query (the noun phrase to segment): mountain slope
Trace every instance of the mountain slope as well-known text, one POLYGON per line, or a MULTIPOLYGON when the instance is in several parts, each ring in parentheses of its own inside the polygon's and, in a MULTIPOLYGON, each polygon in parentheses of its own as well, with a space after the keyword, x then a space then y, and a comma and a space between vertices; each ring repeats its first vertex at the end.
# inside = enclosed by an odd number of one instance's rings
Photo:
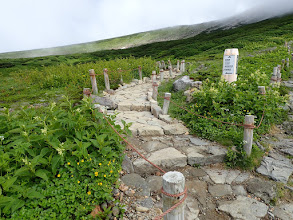
MULTIPOLYGON (((190 38, 204 32, 210 32, 221 29, 225 30, 260 21, 278 15, 268 13, 268 9, 263 9, 262 13, 255 13, 261 9, 258 9, 248 11, 236 16, 221 20, 192 25, 185 25, 172 27, 151 31, 134 34, 115 38, 79 44, 50 48, 32 50, 4 53, 0 53, 0 59, 9 58, 25 58, 46 56, 55 55, 63 55, 81 53, 89 53, 97 51, 123 49, 134 47, 151 43, 190 38)), ((289 9, 285 12, 287 13, 289 9)))

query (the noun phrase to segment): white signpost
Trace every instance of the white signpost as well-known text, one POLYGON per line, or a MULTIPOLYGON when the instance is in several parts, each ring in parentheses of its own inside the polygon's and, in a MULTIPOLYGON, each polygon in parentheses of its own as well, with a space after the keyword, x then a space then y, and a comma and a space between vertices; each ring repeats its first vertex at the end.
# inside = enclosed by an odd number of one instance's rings
POLYGON ((223 64, 223 74, 224 79, 230 83, 236 81, 237 81, 237 70, 239 53, 238 49, 234 48, 235 49, 226 49, 224 53, 223 64))

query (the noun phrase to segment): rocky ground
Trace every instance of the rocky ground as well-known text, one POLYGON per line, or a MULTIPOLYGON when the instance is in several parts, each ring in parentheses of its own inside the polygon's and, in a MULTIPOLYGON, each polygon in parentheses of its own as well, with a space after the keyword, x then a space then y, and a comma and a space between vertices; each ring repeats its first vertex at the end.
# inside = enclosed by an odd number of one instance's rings
MULTIPOLYGON (((185 202, 185 220, 232 219, 245 219, 249 220, 260 219, 293 219, 293 182, 291 176, 293 169, 292 161, 293 155, 293 138, 287 134, 292 132, 292 115, 290 116, 291 121, 285 123, 272 134, 266 136, 258 143, 259 147, 269 146, 271 151, 263 160, 261 165, 256 172, 252 172, 228 169, 222 163, 227 149, 217 144, 188 134, 188 129, 179 121, 173 119, 167 115, 163 115, 155 100, 150 97, 152 90, 152 83, 146 78, 142 81, 136 80, 132 83, 121 87, 110 95, 106 95, 110 106, 115 106, 117 110, 107 110, 108 115, 117 114, 117 123, 123 126, 122 120, 128 123, 133 123, 130 127, 134 137, 127 139, 144 155, 151 161, 167 171, 176 170, 184 174, 188 191, 188 196, 185 202)), ((151 219, 163 212, 163 207, 161 194, 162 180, 161 173, 141 158, 134 152, 127 148, 121 176, 121 187, 113 191, 114 195, 125 205, 124 219, 136 219, 140 220, 151 219)), ((292 91, 288 107, 291 115, 293 111, 293 96, 292 91)), ((166 71, 164 75, 165 80, 170 77, 166 71)), ((287 81, 285 85, 293 85, 292 81, 287 81)), ((96 106, 106 112, 101 106, 96 106)))

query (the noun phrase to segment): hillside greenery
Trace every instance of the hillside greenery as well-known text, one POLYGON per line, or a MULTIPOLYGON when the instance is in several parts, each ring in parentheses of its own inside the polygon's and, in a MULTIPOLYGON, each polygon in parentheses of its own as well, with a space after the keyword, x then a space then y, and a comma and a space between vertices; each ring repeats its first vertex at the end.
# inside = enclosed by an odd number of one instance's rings
MULTIPOLYGON (((189 77, 203 81, 203 89, 194 93, 192 102, 186 103, 182 92, 174 93, 171 81, 163 83, 159 88, 161 96, 165 92, 172 92, 172 100, 194 113, 224 121, 241 124, 246 114, 256 115, 256 124, 258 124, 265 108, 265 117, 259 129, 255 129, 255 140, 269 131, 272 125, 280 123, 286 119, 286 111, 282 108, 287 98, 287 89, 282 86, 270 86, 270 77, 274 66, 281 64, 281 60, 290 56, 284 46, 285 41, 293 41, 293 16, 285 16, 229 30, 219 30, 209 33, 204 33, 192 38, 151 44, 123 50, 115 50, 73 55, 20 59, 8 59, 0 60, 1 91, 0 98, 0 217, 15 219, 38 218, 43 219, 90 218, 89 214, 96 205, 112 199, 112 187, 118 187, 118 172, 120 171, 124 147, 120 139, 108 125, 102 114, 93 109, 89 99, 82 99, 82 89, 90 86, 88 69, 95 69, 96 74, 101 74, 104 68, 108 68, 110 72, 111 88, 116 89, 122 75, 125 83, 138 76, 137 67, 142 66, 144 76, 150 76, 152 70, 156 69, 155 60, 170 60, 174 64, 179 59, 186 59, 189 77), (226 48, 238 48, 240 52, 237 83, 229 84, 221 80, 223 53, 226 48), (267 96, 258 95, 257 86, 266 86, 267 96)), ((170 111, 171 115, 185 122, 192 133, 208 139, 218 141, 229 148, 226 161, 226 165, 250 168, 257 166, 264 152, 254 145, 252 157, 246 158, 242 148, 243 128, 225 125, 195 116, 171 104, 170 111)), ((281 69, 283 80, 287 80, 293 67, 281 69)), ((104 89, 103 76, 97 76, 99 91, 104 89)), ((123 130, 116 124, 119 132, 125 135, 129 134, 127 127, 123 130)), ((116 117, 108 118, 112 125, 116 117)))

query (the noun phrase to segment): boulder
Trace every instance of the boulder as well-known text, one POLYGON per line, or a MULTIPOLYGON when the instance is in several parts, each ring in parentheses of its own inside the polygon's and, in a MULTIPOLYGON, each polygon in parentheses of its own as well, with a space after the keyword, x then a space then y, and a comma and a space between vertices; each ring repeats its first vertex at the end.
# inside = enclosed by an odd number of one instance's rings
POLYGON ((181 91, 185 90, 184 91, 192 85, 190 84, 194 81, 190 79, 189 76, 184 76, 180 78, 173 83, 173 87, 174 91, 181 91))
POLYGON ((101 97, 93 95, 92 94, 93 102, 94 104, 98 104, 108 107, 108 109, 115 109, 117 108, 117 104, 112 100, 106 97, 101 97))

